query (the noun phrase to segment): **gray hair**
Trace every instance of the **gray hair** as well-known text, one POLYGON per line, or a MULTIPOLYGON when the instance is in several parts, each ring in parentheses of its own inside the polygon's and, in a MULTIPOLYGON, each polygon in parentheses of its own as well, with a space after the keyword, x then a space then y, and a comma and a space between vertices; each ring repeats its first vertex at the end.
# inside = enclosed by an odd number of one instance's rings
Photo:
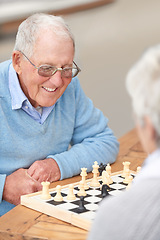
POLYGON ((126 83, 127 89, 131 97, 132 101, 133 109, 135 113, 137 118, 142 122, 144 118, 144 116, 148 116, 152 122, 153 125, 158 136, 160 136, 160 45, 159 45, 152 47, 147 50, 140 59, 131 69, 128 74, 126 79, 126 83))
POLYGON ((36 13, 29 17, 20 24, 18 30, 15 43, 14 50, 19 50, 25 53, 28 57, 32 57, 34 45, 38 37, 41 30, 50 30, 58 36, 65 38, 69 38, 73 41, 73 45, 75 48, 75 43, 74 38, 68 26, 65 22, 62 17, 58 16, 50 15, 42 13, 36 13))

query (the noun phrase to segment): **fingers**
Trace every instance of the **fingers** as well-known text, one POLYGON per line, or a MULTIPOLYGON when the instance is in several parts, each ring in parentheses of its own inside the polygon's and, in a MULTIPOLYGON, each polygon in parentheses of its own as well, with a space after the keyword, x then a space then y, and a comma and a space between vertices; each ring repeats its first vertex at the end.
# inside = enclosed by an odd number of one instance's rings
POLYGON ((30 176, 31 177, 35 180, 39 182, 48 181, 52 182, 60 179, 60 171, 58 166, 55 160, 51 158, 47 158, 49 159, 39 160, 37 160, 37 161, 33 163, 27 171, 27 172, 30 176))
POLYGON ((42 189, 42 185, 37 181, 32 179, 27 173, 25 169, 19 169, 6 177, 3 193, 3 200, 5 200, 15 205, 19 204, 21 195, 23 195, 34 192, 39 191, 42 189))

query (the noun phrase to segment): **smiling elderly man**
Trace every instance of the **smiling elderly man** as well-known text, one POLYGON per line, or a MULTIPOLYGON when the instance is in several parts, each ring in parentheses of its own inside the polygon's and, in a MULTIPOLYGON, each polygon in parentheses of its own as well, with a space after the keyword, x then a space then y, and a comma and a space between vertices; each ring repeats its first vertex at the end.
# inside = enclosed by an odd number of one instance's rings
POLYGON ((94 107, 90 99, 87 98, 81 88, 77 75, 81 71, 74 61, 75 44, 73 37, 68 27, 62 18, 45 14, 34 14, 23 22, 19 27, 14 50, 12 54, 12 60, 6 61, 0 64, 0 117, 1 121, 0 128, 0 215, 2 215, 11 209, 20 202, 20 195, 42 190, 41 182, 46 180, 51 182, 74 176, 80 173, 81 168, 86 167, 90 172, 94 161, 106 163, 115 161, 118 151, 118 144, 117 140, 107 125, 108 120, 103 116, 102 112, 94 107))

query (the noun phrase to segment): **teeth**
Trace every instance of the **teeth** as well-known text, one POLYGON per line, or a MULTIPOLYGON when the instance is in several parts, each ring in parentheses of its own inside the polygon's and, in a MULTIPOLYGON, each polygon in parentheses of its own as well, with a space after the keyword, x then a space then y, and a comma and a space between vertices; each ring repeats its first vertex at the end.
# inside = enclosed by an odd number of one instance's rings
POLYGON ((56 90, 56 88, 52 89, 52 88, 43 87, 44 89, 50 92, 52 92, 56 90))

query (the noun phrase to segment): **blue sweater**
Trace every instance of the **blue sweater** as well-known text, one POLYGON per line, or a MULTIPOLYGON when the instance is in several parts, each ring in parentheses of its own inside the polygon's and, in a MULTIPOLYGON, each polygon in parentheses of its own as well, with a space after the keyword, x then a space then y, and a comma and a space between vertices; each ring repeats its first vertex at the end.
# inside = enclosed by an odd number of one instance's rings
POLYGON ((15 206, 1 199, 2 198, 4 185, 6 176, 9 175, 20 168, 28 168, 35 161, 40 159, 51 158, 55 159, 60 169, 61 175, 61 179, 68 178, 73 176, 79 174, 82 167, 86 167, 88 171, 91 171, 94 161, 106 163, 112 163, 115 161, 118 151, 119 144, 112 131, 107 125, 108 120, 104 116, 101 111, 94 107, 91 100, 85 96, 78 79, 74 77, 64 93, 56 104, 48 117, 43 124, 40 124, 31 118, 26 112, 21 109, 16 110, 12 110, 11 105, 11 98, 8 83, 8 72, 11 61, 7 61, 0 64, 0 216, 15 206), (68 148, 70 144, 72 148, 68 148))

